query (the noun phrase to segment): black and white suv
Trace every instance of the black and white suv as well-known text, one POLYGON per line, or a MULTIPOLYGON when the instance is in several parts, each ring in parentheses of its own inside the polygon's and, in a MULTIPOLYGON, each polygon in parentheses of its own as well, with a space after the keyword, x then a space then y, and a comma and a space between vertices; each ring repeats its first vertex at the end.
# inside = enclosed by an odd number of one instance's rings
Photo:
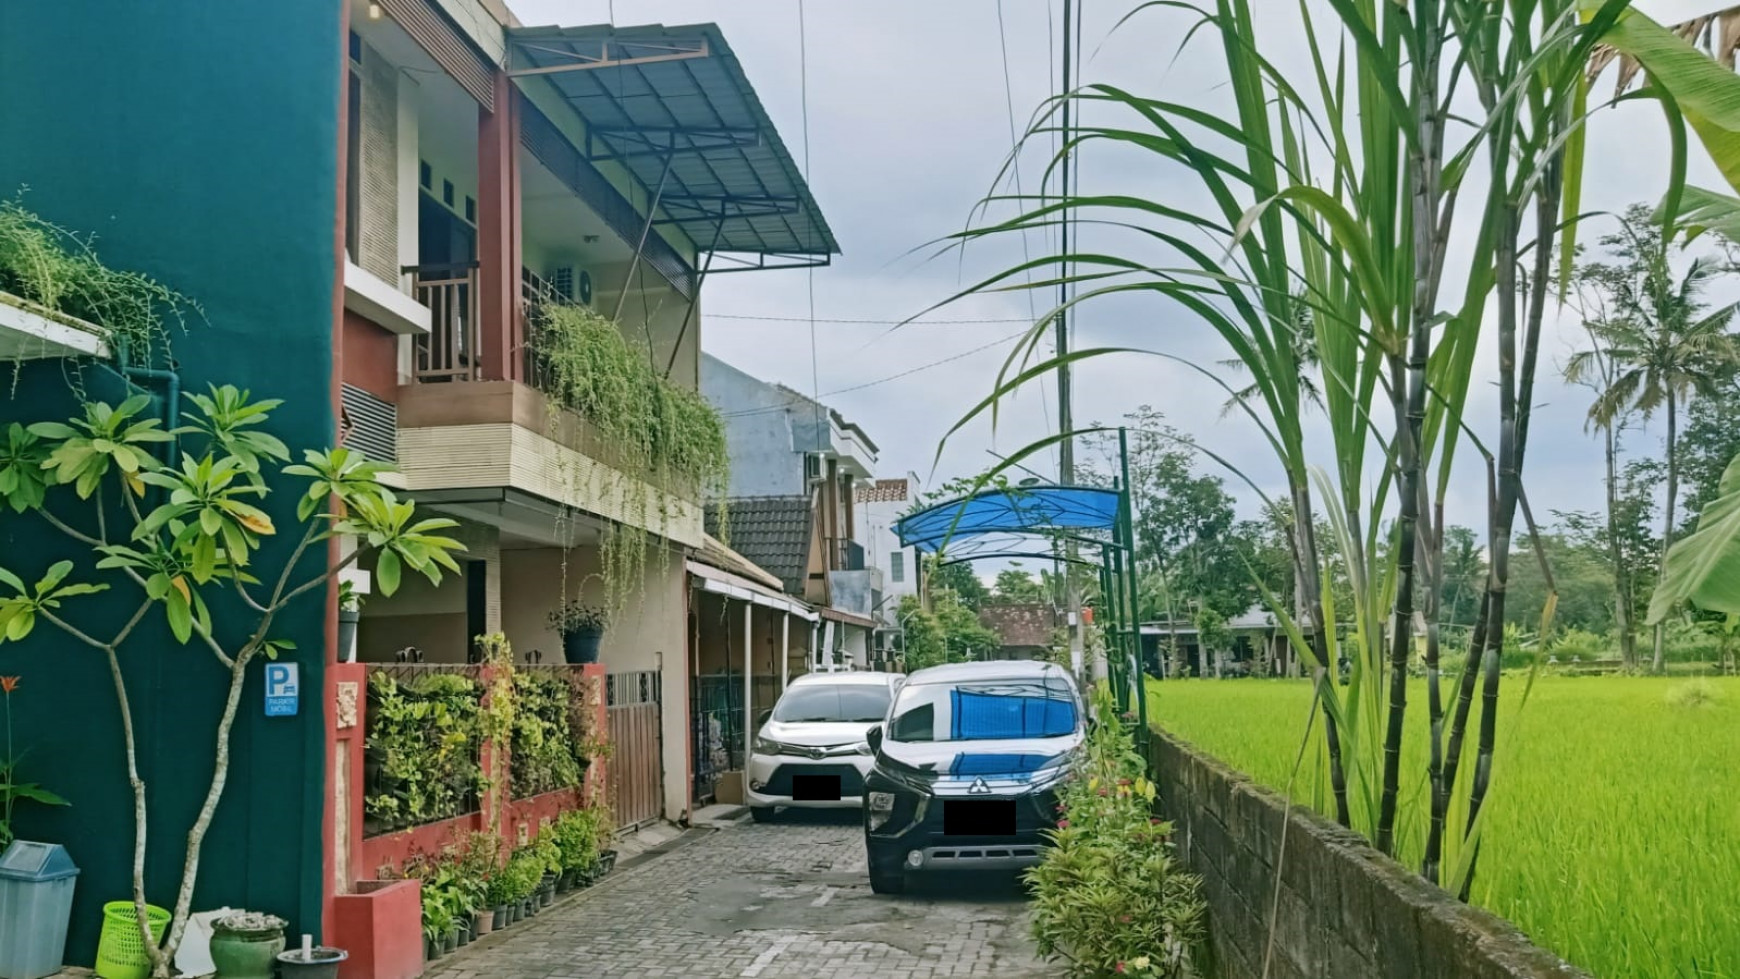
POLYGON ((1046 840, 1041 833, 1057 826, 1056 788, 1069 774, 1084 735, 1082 701, 1074 680, 1058 665, 1043 662, 1003 661, 939 666, 911 673, 896 695, 884 724, 867 732, 874 763, 865 783, 864 828, 872 890, 883 895, 903 892, 908 873, 968 869, 1019 868, 1039 863, 1046 840))

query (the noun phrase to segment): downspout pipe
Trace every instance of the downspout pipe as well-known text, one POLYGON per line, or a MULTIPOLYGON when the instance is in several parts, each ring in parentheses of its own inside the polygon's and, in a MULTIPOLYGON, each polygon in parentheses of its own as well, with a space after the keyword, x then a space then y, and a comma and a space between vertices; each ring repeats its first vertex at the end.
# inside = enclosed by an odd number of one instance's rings
MULTIPOLYGON (((152 393, 151 384, 161 384, 165 391, 164 422, 167 430, 173 431, 179 427, 180 418, 181 380, 179 373, 175 370, 132 365, 128 344, 124 338, 117 338, 115 342, 117 367, 98 360, 97 365, 120 379, 130 387, 148 394, 152 393)), ((179 446, 176 440, 168 443, 168 464, 171 469, 179 468, 179 446)))

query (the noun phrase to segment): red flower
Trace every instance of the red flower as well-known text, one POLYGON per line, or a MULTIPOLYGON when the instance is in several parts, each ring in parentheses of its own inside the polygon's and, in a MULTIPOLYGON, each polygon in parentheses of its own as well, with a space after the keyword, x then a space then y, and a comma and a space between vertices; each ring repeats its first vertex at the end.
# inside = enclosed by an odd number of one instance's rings
POLYGON ((1132 784, 1131 780, 1127 778, 1119 778, 1116 783, 1120 786, 1127 786, 1132 784))
POLYGON ((1114 972, 1122 974, 1126 973, 1125 963, 1121 961, 1116 964, 1114 972))
POLYGON ((1059 820, 1057 824, 1058 828, 1063 829, 1068 827, 1070 824, 1069 819, 1065 818, 1059 820))
POLYGON ((1164 821, 1157 817, 1150 817, 1150 825, 1158 826, 1162 824, 1164 821))
POLYGON ((1131 916, 1126 914, 1119 917, 1119 922, 1123 924, 1128 924, 1131 920, 1131 916))
POLYGON ((14 692, 18 687, 21 677, 17 676, 0 676, 0 690, 7 694, 14 692))

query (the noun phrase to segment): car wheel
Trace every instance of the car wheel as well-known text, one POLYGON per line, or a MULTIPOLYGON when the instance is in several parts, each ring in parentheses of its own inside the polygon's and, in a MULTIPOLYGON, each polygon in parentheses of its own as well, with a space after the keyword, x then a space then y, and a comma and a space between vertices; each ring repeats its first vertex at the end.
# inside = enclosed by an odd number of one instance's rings
POLYGON ((776 814, 776 808, 771 806, 751 806, 750 810, 753 820, 758 823, 768 823, 774 821, 776 814))
POLYGON ((872 852, 869 857, 869 874, 872 892, 879 895, 900 895, 906 891, 906 874, 898 859, 880 859, 872 852))

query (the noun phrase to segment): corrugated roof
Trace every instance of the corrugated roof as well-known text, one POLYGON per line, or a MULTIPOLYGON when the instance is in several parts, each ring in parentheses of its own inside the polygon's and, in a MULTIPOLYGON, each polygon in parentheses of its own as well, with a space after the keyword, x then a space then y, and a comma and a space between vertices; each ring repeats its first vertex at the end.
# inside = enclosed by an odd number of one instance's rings
POLYGON ((806 496, 740 498, 727 501, 724 505, 726 532, 720 530, 720 504, 709 504, 706 509, 706 531, 731 543, 730 547, 740 555, 779 579, 789 594, 803 595, 808 571, 812 525, 811 500, 806 496))
POLYGON ((509 30, 511 75, 543 74, 586 122, 589 158, 615 160, 628 169, 652 192, 659 188, 663 219, 681 228, 704 251, 825 258, 841 251, 804 178, 716 24, 667 27, 661 25, 516 28, 509 30))
POLYGON ((784 586, 781 579, 760 567, 710 534, 705 534, 701 550, 694 559, 718 569, 733 573, 771 588, 780 589, 784 586))

